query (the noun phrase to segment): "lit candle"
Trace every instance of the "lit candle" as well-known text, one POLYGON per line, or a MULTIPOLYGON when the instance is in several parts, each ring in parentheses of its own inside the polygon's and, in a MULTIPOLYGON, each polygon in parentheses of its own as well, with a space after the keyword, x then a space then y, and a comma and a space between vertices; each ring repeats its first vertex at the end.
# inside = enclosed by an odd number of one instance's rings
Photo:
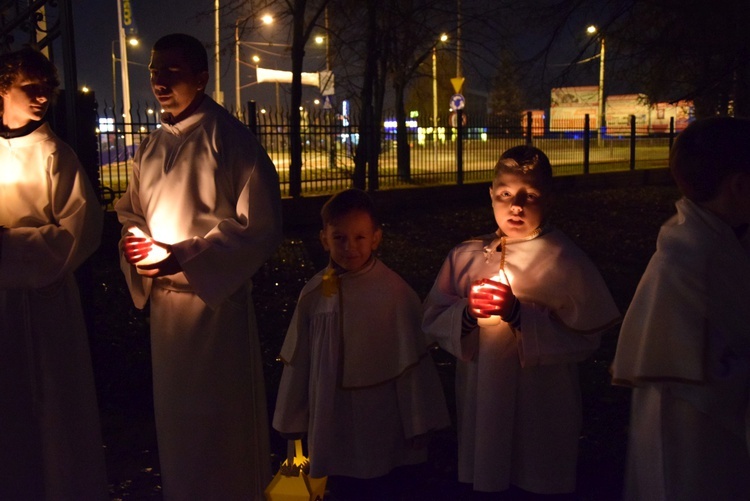
MULTIPOLYGON (((478 325, 482 327, 498 325, 502 320, 499 315, 491 315, 490 317, 477 319, 478 325)), ((490 278, 490 280, 510 286, 510 281, 504 270, 502 268, 498 273, 498 274, 490 278)), ((496 288, 485 286, 475 286, 475 292, 482 291, 480 292, 491 293, 496 288)), ((493 294, 493 300, 500 298, 493 294)))
POLYGON ((143 231, 136 227, 132 227, 127 230, 134 236, 144 238, 150 241, 152 245, 147 256, 138 262, 135 266, 151 265, 162 261, 168 257, 169 253, 164 247, 160 245, 150 237, 146 235, 143 231))

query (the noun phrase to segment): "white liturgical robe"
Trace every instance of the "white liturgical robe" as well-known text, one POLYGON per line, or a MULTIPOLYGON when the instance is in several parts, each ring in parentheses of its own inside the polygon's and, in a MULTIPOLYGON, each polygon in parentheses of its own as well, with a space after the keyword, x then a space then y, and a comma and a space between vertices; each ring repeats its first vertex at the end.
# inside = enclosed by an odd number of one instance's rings
POLYGON ((747 235, 742 242, 729 225, 689 200, 683 198, 677 202, 677 214, 661 227, 656 248, 624 319, 612 368, 613 383, 633 386, 625 498, 651 500, 750 499, 750 455, 747 441, 750 436, 750 318, 750 255, 747 235))
POLYGON ((102 226, 102 209, 88 179, 72 149, 55 136, 46 123, 27 135, 8 139, 0 138, 0 225, 4 227, 0 260, 0 457, 0 499, 107 499, 106 471, 89 345, 78 289, 73 271, 99 247, 102 226))
POLYGON ((426 461, 426 449, 415 450, 406 445, 407 439, 449 426, 450 422, 441 385, 421 329, 421 301, 404 280, 375 257, 362 270, 334 275, 331 267, 317 274, 303 288, 281 351, 281 358, 285 362, 273 422, 274 428, 285 433, 307 433, 311 476, 341 475, 359 478, 373 478, 385 475, 395 467, 426 461))
POLYGON ((135 305, 141 307, 151 298, 151 332, 155 414, 163 488, 166 499, 262 499, 262 490, 271 479, 267 413, 260 348, 251 295, 251 278, 281 242, 281 207, 278 177, 273 164, 257 140, 247 128, 206 95, 195 112, 174 126, 164 123, 141 144, 135 156, 132 177, 126 193, 115 206, 124 234, 133 226, 158 241, 170 244, 183 272, 153 280, 142 276, 123 258, 121 262, 135 305))
POLYGON ((504 270, 521 305, 520 328, 515 330, 507 323, 477 328, 462 337, 462 323, 471 285, 475 280, 496 276, 503 261, 503 250, 493 248, 498 242, 496 233, 464 242, 450 251, 424 304, 424 331, 457 358, 456 391, 457 401, 459 453, 459 481, 472 484, 476 491, 495 492, 506 490, 511 484, 532 492, 545 494, 573 492, 575 488, 577 451, 581 422, 581 402, 577 363, 586 359, 598 348, 601 333, 618 322, 620 315, 600 274, 588 257, 558 230, 549 229, 534 238, 508 239, 504 247, 504 270))

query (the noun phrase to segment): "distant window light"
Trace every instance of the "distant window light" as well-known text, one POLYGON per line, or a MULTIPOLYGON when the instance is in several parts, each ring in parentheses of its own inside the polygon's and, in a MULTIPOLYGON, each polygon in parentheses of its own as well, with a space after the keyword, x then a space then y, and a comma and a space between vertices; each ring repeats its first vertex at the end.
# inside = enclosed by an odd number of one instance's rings
POLYGON ((99 130, 102 132, 115 132, 114 122, 114 118, 99 118, 99 130))

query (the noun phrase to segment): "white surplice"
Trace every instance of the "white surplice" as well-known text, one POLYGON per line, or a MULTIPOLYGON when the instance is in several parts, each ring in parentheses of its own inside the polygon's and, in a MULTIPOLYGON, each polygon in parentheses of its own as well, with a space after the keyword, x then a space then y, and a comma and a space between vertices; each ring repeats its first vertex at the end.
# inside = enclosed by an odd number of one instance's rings
POLYGON ((501 492, 512 484, 534 493, 567 493, 575 490, 577 453, 581 422, 581 402, 577 363, 586 359, 599 347, 600 333, 619 322, 619 313, 601 276, 589 258, 560 231, 551 229, 529 239, 508 239, 505 246, 504 269, 513 291, 521 303, 521 327, 514 331, 508 323, 475 329, 462 338, 462 321, 471 285, 475 280, 497 276, 503 257, 495 233, 464 242, 450 251, 424 304, 424 331, 457 358, 456 386, 458 421, 459 459, 458 471, 459 481, 473 484, 474 491, 501 492))
POLYGON ((0 399, 0 499, 108 499, 104 454, 88 340, 74 270, 98 248, 102 227, 102 209, 88 179, 72 149, 55 136, 46 123, 27 135, 8 139, 0 138, 0 225, 7 227, 2 234, 2 254, 0 258, 0 399))
POLYGON ((152 280, 138 274, 134 266, 120 260, 135 304, 141 308, 151 299, 151 334, 155 413, 164 499, 262 499, 262 490, 271 478, 267 414, 260 348, 251 295, 251 278, 280 244, 282 232, 279 181, 274 165, 250 130, 206 95, 196 112, 174 126, 164 123, 141 144, 134 158, 133 174, 127 191, 115 206, 125 234, 133 225, 157 240, 170 245, 184 272, 152 280))
POLYGON ((395 467, 426 461, 426 449, 415 450, 406 445, 407 439, 448 426, 450 422, 441 385, 421 329, 421 303, 417 295, 403 279, 376 258, 361 270, 333 276, 332 268, 319 272, 303 288, 281 351, 281 358, 285 362, 273 422, 274 428, 285 433, 307 432, 311 476, 341 475, 359 478, 373 478, 385 475, 395 467))
POLYGON ((612 370, 614 383, 633 386, 626 489, 626 499, 683 500, 718 499, 750 499, 750 458, 747 445, 750 414, 748 403, 750 387, 750 256, 747 236, 742 242, 726 223, 687 199, 681 199, 676 204, 677 214, 662 226, 657 242, 657 249, 642 278, 623 322, 612 370))

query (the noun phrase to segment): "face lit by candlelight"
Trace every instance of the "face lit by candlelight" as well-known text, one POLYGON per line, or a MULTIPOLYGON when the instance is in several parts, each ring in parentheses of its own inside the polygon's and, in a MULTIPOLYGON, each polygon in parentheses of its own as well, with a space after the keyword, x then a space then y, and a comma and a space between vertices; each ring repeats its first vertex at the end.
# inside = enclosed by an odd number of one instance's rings
POLYGON ((3 101, 2 121, 10 129, 18 129, 33 121, 38 121, 43 118, 48 108, 53 89, 35 77, 29 77, 21 73, 16 78, 7 90, 0 94, 3 101))
POLYGON ((152 90, 165 113, 172 115, 176 123, 190 114, 202 97, 208 80, 208 71, 196 71, 191 68, 189 59, 181 49, 173 48, 169 49, 152 51, 151 59, 149 65, 150 78, 152 90))
POLYGON ((529 235, 540 226, 544 218, 545 197, 540 190, 518 175, 509 173, 504 173, 499 175, 494 184, 489 190, 495 219, 501 232, 511 238, 521 238, 529 235))
POLYGON ((356 271, 362 268, 369 260, 373 252, 377 249, 382 237, 382 230, 375 225, 371 217, 364 211, 352 211, 328 223, 320 233, 321 242, 325 250, 329 252, 332 261, 347 271, 356 271))

